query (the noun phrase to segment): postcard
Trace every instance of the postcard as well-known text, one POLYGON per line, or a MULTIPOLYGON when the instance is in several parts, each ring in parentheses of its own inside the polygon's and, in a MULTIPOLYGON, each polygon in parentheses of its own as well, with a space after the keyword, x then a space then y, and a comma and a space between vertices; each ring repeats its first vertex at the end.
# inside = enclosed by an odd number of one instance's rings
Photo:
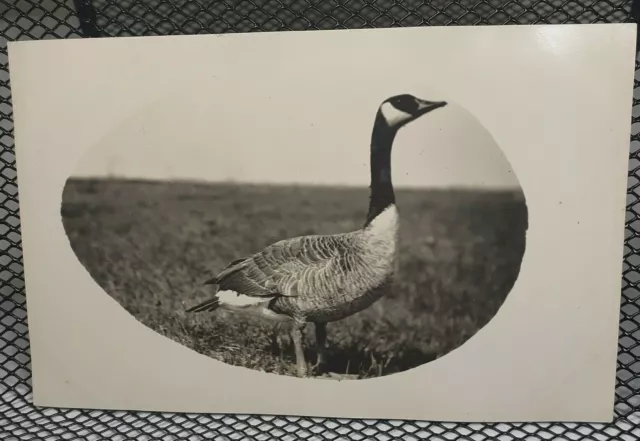
POLYGON ((635 24, 416 28, 99 39, 10 43, 10 66, 35 404, 44 407, 464 421, 611 421, 613 409, 636 32, 635 24))

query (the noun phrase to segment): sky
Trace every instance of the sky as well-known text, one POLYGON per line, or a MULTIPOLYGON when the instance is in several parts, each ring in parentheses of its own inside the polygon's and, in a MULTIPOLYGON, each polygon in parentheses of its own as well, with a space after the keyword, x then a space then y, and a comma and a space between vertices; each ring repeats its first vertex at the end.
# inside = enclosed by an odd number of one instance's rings
MULTIPOLYGON (((215 182, 369 186, 369 149, 372 126, 378 106, 391 92, 357 89, 348 95, 314 92, 299 80, 289 90, 257 84, 239 95, 235 90, 203 90, 196 94, 178 93, 163 97, 119 121, 87 151, 76 166, 74 177, 114 177, 159 180, 191 180, 215 182)), ((476 118, 456 103, 428 114, 401 129, 395 141, 392 156, 393 183, 397 187, 447 187, 518 188, 517 178, 496 142, 476 118)), ((421 98, 436 99, 433 95, 415 94, 421 98)))

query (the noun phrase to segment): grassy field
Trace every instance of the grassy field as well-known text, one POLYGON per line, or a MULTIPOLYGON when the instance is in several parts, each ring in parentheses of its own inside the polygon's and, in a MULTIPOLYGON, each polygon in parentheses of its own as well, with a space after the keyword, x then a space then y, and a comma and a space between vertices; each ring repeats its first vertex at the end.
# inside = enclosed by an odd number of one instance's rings
MULTIPOLYGON (((161 334, 200 353, 234 365, 295 376, 293 351, 285 334, 271 324, 225 312, 190 315, 183 311, 209 295, 200 283, 223 268, 228 262, 255 252, 280 239, 306 234, 329 234, 361 228, 367 211, 368 189, 240 185, 230 184, 155 183, 128 181, 69 180, 63 194, 62 217, 73 250, 99 285, 142 323, 161 334)), ((494 316, 516 280, 524 251, 527 211, 521 193, 398 190, 397 197, 401 218, 401 262, 397 285, 393 292, 366 310, 329 326, 329 372, 366 378, 407 370, 443 355, 461 345, 494 316)), ((308 361, 314 362, 313 326, 307 327, 308 361)))

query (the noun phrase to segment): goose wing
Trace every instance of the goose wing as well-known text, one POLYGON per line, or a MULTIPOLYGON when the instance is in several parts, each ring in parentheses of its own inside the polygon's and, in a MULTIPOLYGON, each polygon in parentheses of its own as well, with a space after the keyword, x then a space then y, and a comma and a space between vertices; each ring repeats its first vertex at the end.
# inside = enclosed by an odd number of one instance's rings
POLYGON ((218 285, 220 290, 231 290, 245 295, 258 297, 291 296, 302 296, 306 290, 300 289, 300 285, 306 280, 312 280, 317 273, 333 269, 337 265, 343 266, 347 259, 347 255, 353 243, 352 236, 348 233, 344 234, 321 236, 303 236, 278 242, 270 246, 248 258, 236 260, 230 264, 216 277, 212 279, 207 283, 218 285))

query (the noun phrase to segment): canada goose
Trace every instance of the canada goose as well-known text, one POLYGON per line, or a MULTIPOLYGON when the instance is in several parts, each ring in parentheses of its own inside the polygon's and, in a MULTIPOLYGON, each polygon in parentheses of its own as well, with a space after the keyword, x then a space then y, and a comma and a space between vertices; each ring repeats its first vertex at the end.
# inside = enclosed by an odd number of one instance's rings
POLYGON ((398 216, 391 176, 391 148, 398 130, 410 122, 431 111, 445 106, 446 102, 425 101, 408 94, 402 94, 383 101, 378 109, 372 133, 370 156, 371 179, 369 211, 363 227, 355 231, 332 235, 310 235, 280 241, 249 257, 232 261, 221 273, 204 283, 216 286, 216 296, 187 310, 187 312, 211 311, 219 307, 243 311, 292 324, 291 332, 295 350, 297 372, 302 378, 308 374, 302 346, 303 332, 307 322, 314 322, 318 355, 316 366, 323 363, 326 343, 326 323, 347 317, 368 307, 383 295, 391 286, 396 269, 398 250, 398 216))

